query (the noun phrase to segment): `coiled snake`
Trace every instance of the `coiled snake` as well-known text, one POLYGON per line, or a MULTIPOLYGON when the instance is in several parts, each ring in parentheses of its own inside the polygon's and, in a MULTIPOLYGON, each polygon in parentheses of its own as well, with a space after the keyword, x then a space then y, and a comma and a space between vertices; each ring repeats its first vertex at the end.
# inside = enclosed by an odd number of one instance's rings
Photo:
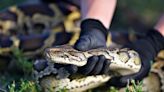
MULTIPOLYGON (((138 53, 134 51, 127 48, 121 49, 112 49, 112 50, 108 48, 106 49, 101 48, 99 49, 95 49, 84 52, 75 50, 71 46, 65 45, 61 46, 59 46, 51 48, 46 48, 45 53, 46 60, 38 60, 34 63, 34 67, 35 71, 34 72, 35 78, 38 84, 43 88, 45 92, 54 92, 62 90, 60 89, 65 89, 70 92, 79 92, 94 88, 104 84, 105 82, 109 81, 112 76, 125 75, 135 73, 139 71, 141 67, 141 62, 138 53), (73 74, 69 74, 68 70, 65 67, 68 65, 72 64, 77 66, 80 67, 86 64, 88 56, 89 57, 94 55, 103 55, 108 59, 109 59, 111 63, 109 66, 110 70, 108 74, 100 75, 84 76, 77 73, 73 74)), ((157 62, 153 65, 149 76, 143 80, 143 92, 163 92, 164 90, 164 74, 163 69, 164 65, 163 61, 158 61, 160 62, 157 62)), ((120 92, 122 92, 121 89, 120 92)))
MULTIPOLYGON (((47 60, 38 60, 34 63, 43 69, 39 70, 41 71, 35 70, 35 77, 40 84, 44 88, 45 92, 50 90, 55 91, 62 89, 66 89, 70 91, 76 91, 78 92, 97 87, 103 84, 109 80, 113 76, 124 75, 134 73, 139 71, 140 67, 140 61, 138 55, 135 51, 127 49, 116 49, 112 50, 108 49, 100 49, 83 52, 77 51, 71 48, 65 47, 60 47, 50 48, 46 50, 46 56, 47 60), (77 74, 71 75, 64 69, 64 65, 71 64, 77 65, 79 67, 85 65, 87 58, 93 55, 99 55, 102 54, 107 58, 111 60, 110 70, 109 75, 102 75, 86 76, 78 77, 82 75, 77 74), (55 63, 61 64, 60 67, 56 67, 59 66, 55 63)), ((53 4, 46 5, 44 4, 35 4, 31 5, 15 6, 7 9, 7 10, 0 13, 0 36, 1 34, 0 41, 0 55, 2 55, 6 52, 10 51, 10 47, 15 46, 22 48, 28 51, 27 55, 33 56, 37 53, 42 53, 43 49, 51 46, 56 41, 55 37, 57 33, 51 30, 47 29, 55 26, 60 24, 63 20, 63 15, 59 12, 57 7, 53 4), (44 28, 43 32, 40 32, 40 26, 43 30, 44 28), (15 36, 15 34, 19 34, 19 36, 15 36), (32 42, 36 44, 28 44, 32 42), (36 35, 38 33, 42 34, 36 35), (34 33, 35 35, 30 35, 34 33)), ((163 76, 164 76, 163 72, 156 70, 152 70, 152 72, 159 75, 161 81, 158 87, 152 87, 152 89, 161 87, 163 92, 164 88, 161 84, 164 84, 163 76)), ((65 22, 64 25, 70 25, 70 22, 65 22)), ((69 38, 71 45, 76 41, 72 41, 69 38)), ((72 28, 67 28, 66 26, 67 31, 68 29, 72 30, 72 28)), ((68 20, 72 20, 71 16, 68 20)), ((77 14, 77 15, 79 19, 79 14, 77 14)), ((154 92, 156 91, 151 91, 154 92)))
MULTIPOLYGON (((140 59, 138 54, 134 51, 127 48, 121 49, 116 49, 112 50, 108 49, 96 49, 84 52, 78 51, 74 49, 70 46, 60 46, 58 47, 45 49, 45 56, 48 62, 47 66, 45 69, 44 67, 42 71, 35 71, 35 76, 38 81, 44 89, 44 90, 48 92, 49 88, 50 89, 54 91, 58 91, 65 88, 70 91, 81 92, 79 91, 84 91, 89 89, 94 88, 108 81, 111 77, 112 76, 125 75, 135 73, 139 71, 141 67, 140 59), (72 79, 74 80, 69 79, 69 73, 62 67, 58 68, 54 68, 56 63, 61 64, 68 65, 66 64, 71 64, 75 65, 79 67, 83 66, 87 63, 87 59, 91 56, 93 56, 94 55, 103 55, 108 59, 109 59, 111 63, 109 67, 110 67, 110 71, 109 74, 105 75, 99 75, 87 76, 82 78, 76 79, 72 79), (63 76, 65 77, 66 76, 68 78, 62 78, 63 76)), ((38 61, 34 64, 38 64, 40 62, 47 62, 45 61, 38 61)))

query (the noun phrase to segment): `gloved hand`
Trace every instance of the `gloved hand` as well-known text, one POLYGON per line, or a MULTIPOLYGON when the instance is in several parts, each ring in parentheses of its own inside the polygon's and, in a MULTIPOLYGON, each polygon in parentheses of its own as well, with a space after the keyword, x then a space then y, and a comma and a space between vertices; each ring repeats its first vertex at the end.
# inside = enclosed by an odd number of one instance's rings
MULTIPOLYGON (((81 31, 82 29, 79 40, 76 42, 74 48, 78 50, 84 51, 96 48, 102 47, 106 47, 107 34, 108 34, 107 30, 100 21, 92 19, 88 19, 84 20, 81 24, 81 31)), ((85 71, 81 71, 81 69, 77 69, 79 68, 77 66, 73 65, 65 65, 55 64, 55 68, 57 68, 59 70, 61 67, 63 70, 67 70, 67 71, 70 75, 76 73, 78 70, 82 73, 86 74, 86 72, 90 73, 87 67, 89 66, 84 66, 82 69, 83 70, 85 71), (84 68, 86 67, 86 69, 84 68)), ((88 61, 90 63, 92 63, 87 65, 91 65, 92 68, 91 69, 92 71, 95 66, 96 65, 98 66, 101 65, 100 70, 102 67, 103 66, 107 66, 105 67, 109 66, 109 63, 111 62, 104 62, 105 60, 105 57, 103 56, 98 56, 100 57, 94 56, 95 57, 91 57, 88 61), (99 61, 103 61, 104 63, 104 65, 101 64, 101 62, 96 64, 97 61, 99 60, 99 61), (94 62, 91 61, 96 61, 94 62)), ((35 70, 40 71, 44 69, 47 65, 46 62, 40 62, 36 64, 35 63, 34 68, 35 70)), ((96 70, 93 71, 94 74, 98 73, 101 71, 95 68, 96 70)), ((64 77, 67 77, 67 75, 58 74, 61 75, 64 77)), ((101 72, 105 72, 106 67, 105 69, 104 67, 104 71, 101 72)))
MULTIPOLYGON (((106 43, 108 32, 107 30, 100 21, 93 19, 87 19, 83 21, 82 20, 81 27, 81 32, 79 40, 76 42, 74 48, 81 51, 86 51, 92 49, 98 48, 102 47, 100 48, 106 47, 106 43)), ((101 72, 102 73, 108 72, 107 71, 105 67, 109 66, 110 62, 104 62, 109 60, 106 60, 104 56, 100 55, 102 56, 94 56, 89 58, 88 61, 87 65, 83 67, 78 68, 79 72, 86 75, 91 74, 97 74, 101 72), (98 68, 95 68, 96 67, 98 68)))
POLYGON ((81 51, 86 51, 88 50, 97 48, 102 47, 106 47, 106 43, 108 31, 107 30, 100 21, 93 19, 85 19, 87 20, 83 20, 81 23, 81 31, 79 40, 75 43, 74 48, 81 51))
POLYGON ((150 30, 149 30, 147 34, 144 38, 128 44, 123 47, 134 49, 132 50, 134 50, 138 52, 141 59, 141 63, 142 65, 140 71, 137 73, 124 76, 113 77, 107 84, 110 86, 125 87, 127 84, 128 80, 132 80, 131 79, 138 81, 141 81, 144 77, 148 76, 151 66, 151 60, 153 60, 156 56, 160 50, 164 49, 164 38, 157 30, 153 29, 152 29, 150 30))
MULTIPOLYGON (((113 77, 107 84, 111 86, 122 87, 126 86, 128 81, 129 80, 133 79, 134 80, 140 81, 141 80, 148 75, 149 72, 151 67, 151 63, 150 61, 154 59, 157 54, 160 50, 164 49, 164 37, 157 31, 153 29, 151 30, 150 30, 145 38, 139 40, 128 44, 123 47, 128 48, 130 48, 138 52, 142 62, 142 66, 139 72, 137 73, 124 76, 113 77)), ((106 73, 109 69, 110 68, 106 68, 110 65, 110 60, 105 59, 105 57, 103 56, 94 56, 90 58, 89 57, 87 64, 79 69, 80 72, 87 75, 94 74, 99 74, 106 73)))

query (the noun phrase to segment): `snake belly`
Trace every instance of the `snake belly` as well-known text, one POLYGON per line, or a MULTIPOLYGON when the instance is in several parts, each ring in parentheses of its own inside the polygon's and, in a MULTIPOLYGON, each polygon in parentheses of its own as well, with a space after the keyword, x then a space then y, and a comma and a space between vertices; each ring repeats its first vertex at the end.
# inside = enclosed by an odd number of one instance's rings
MULTIPOLYGON (((121 49, 113 49, 105 48, 95 49, 84 52, 73 49, 72 46, 64 45, 63 46, 59 46, 51 48, 47 48, 45 51, 45 56, 47 60, 44 60, 48 63, 46 68, 45 68, 41 71, 35 71, 36 78, 42 88, 46 91, 52 90, 54 92, 64 89, 68 90, 70 92, 78 92, 85 91, 89 89, 97 87, 103 84, 108 81, 109 81, 112 76, 124 75, 131 74, 135 73, 139 71, 141 67, 141 62, 138 53, 134 51, 127 48, 121 49), (85 76, 81 78, 79 78, 71 79, 69 76, 65 78, 57 78, 58 73, 63 73, 63 74, 68 73, 67 70, 62 70, 62 67, 59 69, 54 68, 55 64, 60 64, 64 65, 71 64, 75 65, 79 67, 83 66, 87 63, 87 59, 94 55, 103 55, 108 59, 109 59, 111 63, 109 67, 111 72, 109 72, 109 75, 99 75, 85 76)), ((37 63, 41 62, 42 61, 38 61, 37 63)), ((75 75, 76 76, 79 74, 75 75)))

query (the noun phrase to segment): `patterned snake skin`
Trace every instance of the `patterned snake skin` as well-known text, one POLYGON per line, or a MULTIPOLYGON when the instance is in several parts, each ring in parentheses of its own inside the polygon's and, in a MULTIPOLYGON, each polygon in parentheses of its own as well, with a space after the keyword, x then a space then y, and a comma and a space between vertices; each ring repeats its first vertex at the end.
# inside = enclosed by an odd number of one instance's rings
MULTIPOLYGON (((101 49, 91 50, 86 52, 82 52, 72 49, 72 47, 68 46, 61 46, 57 47, 51 48, 46 49, 45 54, 45 56, 47 60, 37 60, 34 65, 39 66, 39 71, 37 68, 34 72, 35 78, 38 84, 43 88, 45 92, 50 92, 48 91, 55 92, 62 90, 60 89, 65 89, 69 92, 79 92, 94 88, 102 85, 109 80, 113 76, 124 75, 134 73, 138 71, 139 71, 140 67, 141 67, 140 62, 138 55, 135 51, 127 49, 117 49, 113 50, 107 49, 101 49), (109 73, 105 75, 97 75, 87 76, 81 75, 77 73, 73 74, 74 75, 69 74, 68 70, 67 70, 63 67, 67 67, 67 64, 73 64, 78 66, 79 67, 85 65, 86 63, 87 58, 93 55, 99 55, 101 54, 105 55, 105 57, 111 60, 111 63, 109 67, 110 69, 109 73), (78 60, 83 60, 81 61, 78 60)), ((164 70, 163 72, 164 63, 163 61, 157 60, 157 62, 153 65, 150 73, 149 76, 144 79, 143 80, 143 84, 142 88, 143 92, 163 92, 164 90, 164 70)), ((119 92, 124 92, 125 90, 124 88, 119 90, 119 92)))
POLYGON ((44 4, 31 4, 33 5, 28 5, 14 6, 10 7, 5 11, 0 13, 0 27, 1 25, 0 32, 0 36, 1 34, 0 40, 1 44, 0 45, 1 48, 0 49, 1 50, 0 54, 9 52, 11 51, 13 47, 17 47, 27 52, 30 51, 42 48, 41 44, 43 44, 43 41, 48 38, 50 32, 51 31, 47 29, 48 27, 53 26, 51 22, 52 20, 53 22, 52 18, 55 21, 58 16, 54 16, 54 12, 56 12, 54 8, 55 7, 54 5, 48 6, 44 4), (32 42, 35 42, 35 44, 28 44, 32 42), (46 12, 46 10, 48 10, 51 12, 46 12), (42 18, 42 17, 46 17, 47 18, 42 18))
MULTIPOLYGON (((51 48, 46 50, 46 60, 38 60, 34 63, 42 69, 40 71, 36 70, 34 71, 35 77, 37 81, 44 90, 48 92, 52 91, 53 92, 62 89, 68 89, 69 91, 73 91, 78 92, 97 87, 103 84, 107 81, 113 76, 130 74, 137 72, 140 68, 140 62, 138 56, 134 51, 127 49, 121 49, 123 50, 118 49, 112 50, 104 49, 94 50, 86 52, 78 52, 73 49, 65 47, 59 48, 61 47, 51 48), (73 64, 79 67, 85 65, 87 58, 93 55, 98 55, 103 54, 107 58, 111 59, 112 64, 109 66, 111 70, 109 75, 83 76, 79 74, 71 75, 64 68, 69 64, 73 64), (118 60, 118 62, 114 61, 118 60), (69 53, 62 53, 67 52, 69 53)), ((32 57, 43 52, 45 48, 50 47, 54 45, 58 45, 68 43, 72 45, 74 44, 79 35, 79 28, 74 26, 75 23, 72 23, 76 20, 79 19, 80 15, 78 11, 74 7, 69 5, 69 4, 62 6, 59 5, 60 8, 65 9, 69 7, 69 10, 67 10, 67 14, 73 11, 75 11, 66 17, 64 17, 59 8, 54 4, 47 4, 42 3, 38 4, 34 4, 15 6, 10 7, 5 10, 0 12, 0 57, 4 56, 8 56, 13 47, 18 47, 24 50, 24 54, 28 56, 32 57), (67 37, 68 34, 63 30, 63 25, 68 32, 76 31, 72 37, 69 36, 67 37), (64 41, 58 41, 57 37, 60 32, 62 33, 62 37, 66 37, 64 41), (54 28, 55 26, 55 30, 51 30, 54 28), (36 44, 30 44, 34 42, 36 44), (59 28, 56 26, 60 26, 59 28)), ((150 76, 143 80, 144 86, 143 88, 145 92, 164 92, 164 75, 163 69, 164 65, 163 61, 161 62, 157 62, 151 71, 150 76)))
POLYGON ((68 3, 61 4, 55 3, 42 3, 37 3, 23 4, 11 6, 5 9, 0 11, 0 68, 1 66, 0 71, 2 70, 3 71, 7 69, 5 68, 8 68, 10 63, 11 63, 13 58, 13 54, 12 53, 13 49, 18 48, 22 51, 23 51, 24 56, 28 58, 29 59, 34 59, 38 57, 42 56, 44 49, 55 45, 67 44, 68 43, 72 44, 76 41, 71 39, 77 39, 79 32, 80 31, 73 32, 73 31, 78 29, 79 30, 78 28, 74 26, 74 22, 80 18, 80 14, 76 7, 75 6, 68 3), (62 13, 67 11, 67 14, 62 13), (60 38, 62 37, 63 39, 60 38))
POLYGON ((96 49, 84 52, 78 51, 74 49, 70 46, 68 46, 62 45, 64 46, 60 46, 52 48, 47 48, 45 51, 45 56, 47 60, 48 61, 36 61, 35 65, 36 64, 40 62, 47 62, 47 67, 45 68, 41 71, 40 72, 36 71, 35 70, 35 75, 36 79, 44 89, 44 90, 48 92, 48 90, 49 88, 54 91, 58 91, 65 88, 70 91, 77 92, 83 91, 100 86, 101 85, 108 81, 111 77, 112 76, 125 75, 135 73, 139 71, 141 67, 140 59, 137 53, 137 52, 134 51, 126 48, 124 49, 112 49, 114 50, 106 49, 96 49), (111 63, 109 67, 111 69, 110 70, 109 74, 105 75, 100 75, 88 76, 77 79, 69 79, 70 74, 63 68, 65 66, 61 66, 61 67, 57 69, 56 67, 57 65, 55 64, 68 65, 66 64, 71 64, 75 65, 79 67, 84 66, 86 63, 88 58, 94 55, 103 55, 108 59, 109 59, 111 63))

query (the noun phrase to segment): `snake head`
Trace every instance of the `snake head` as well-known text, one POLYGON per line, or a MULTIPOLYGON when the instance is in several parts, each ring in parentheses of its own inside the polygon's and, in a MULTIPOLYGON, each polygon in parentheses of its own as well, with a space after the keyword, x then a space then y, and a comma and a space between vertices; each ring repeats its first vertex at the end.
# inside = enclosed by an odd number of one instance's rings
POLYGON ((84 53, 86 52, 82 52, 74 49, 70 46, 65 47, 61 46, 57 47, 57 46, 53 48, 47 48, 45 51, 45 56, 48 61, 51 62, 62 64, 69 64, 78 66, 82 66, 86 64, 87 62, 87 58, 85 54, 84 53))

